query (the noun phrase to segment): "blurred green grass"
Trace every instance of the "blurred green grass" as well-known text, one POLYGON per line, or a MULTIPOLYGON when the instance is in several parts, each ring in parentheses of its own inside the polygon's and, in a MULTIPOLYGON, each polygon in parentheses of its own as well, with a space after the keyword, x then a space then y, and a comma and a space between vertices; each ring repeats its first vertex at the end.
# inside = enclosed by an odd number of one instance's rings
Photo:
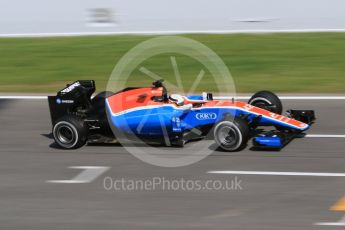
MULTIPOLYGON (((345 33, 284 33, 280 34, 243 34, 221 35, 182 35, 197 40, 215 51, 223 60, 230 70, 236 85, 237 92, 253 92, 264 89, 280 92, 321 93, 345 93, 345 33)), ((104 89, 108 78, 117 62, 126 52, 139 43, 153 36, 88 36, 83 37, 27 38, 0 38, 0 92, 55 92, 63 87, 66 83, 80 79, 92 79, 96 80, 98 91, 104 89)), ((162 55, 147 61, 144 66, 168 80, 174 79, 172 67, 168 55, 162 55)), ((177 55, 176 59, 184 82, 191 84, 199 72, 201 67, 199 63, 189 58, 177 55)), ((153 81, 138 71, 134 71, 130 83, 132 85, 143 85, 153 81)), ((211 91, 217 89, 207 72, 198 90, 204 90, 211 91)))

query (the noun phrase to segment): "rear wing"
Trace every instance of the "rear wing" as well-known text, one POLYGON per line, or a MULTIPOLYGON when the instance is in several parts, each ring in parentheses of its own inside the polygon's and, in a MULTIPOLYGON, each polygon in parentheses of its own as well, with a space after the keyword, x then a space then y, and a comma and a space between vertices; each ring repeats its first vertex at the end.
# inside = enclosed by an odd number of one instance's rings
POLYGON ((56 96, 48 96, 48 101, 51 119, 52 124, 55 125, 56 121, 63 116, 77 111, 79 109, 88 109, 90 106, 91 97, 93 93, 94 93, 96 89, 94 80, 78 80, 71 84, 69 84, 63 89, 58 92, 56 96))

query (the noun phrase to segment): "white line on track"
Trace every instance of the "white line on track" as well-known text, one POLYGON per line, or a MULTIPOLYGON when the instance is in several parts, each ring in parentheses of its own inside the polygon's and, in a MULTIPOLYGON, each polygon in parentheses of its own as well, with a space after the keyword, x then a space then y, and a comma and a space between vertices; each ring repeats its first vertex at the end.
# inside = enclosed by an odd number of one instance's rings
POLYGON ((323 177, 345 177, 345 173, 328 173, 308 172, 284 172, 264 171, 232 171, 222 170, 224 171, 219 170, 217 171, 209 171, 206 173, 213 174, 227 174, 246 175, 261 175, 280 176, 304 176, 323 177))
POLYGON ((47 99, 47 96, 0 96, 0 99, 20 99, 33 100, 37 99, 41 100, 43 99, 47 99))
POLYGON ((337 222, 322 222, 314 223, 314 225, 325 226, 345 226, 345 215, 342 219, 337 222))
POLYGON ((315 138, 345 138, 345 135, 341 135, 325 134, 308 134, 304 137, 315 138))
POLYGON ((324 226, 345 226, 345 223, 337 222, 318 222, 320 223, 316 223, 313 225, 324 226))
POLYGON ((90 183, 110 168, 111 167, 97 166, 72 166, 68 168, 75 169, 83 169, 83 171, 74 177, 70 180, 49 180, 45 182, 49 183, 65 183, 69 184, 80 183, 90 183))
POLYGON ((317 28, 313 29, 279 29, 275 30, 271 29, 245 30, 169 30, 163 31, 165 30, 141 31, 124 31, 102 32, 67 32, 45 33, 22 33, 4 34, 0 34, 0 37, 50 37, 71 36, 85 36, 108 35, 149 35, 184 34, 226 34, 249 33, 289 33, 294 32, 298 33, 301 32, 305 33, 310 32, 344 32, 345 29, 339 28, 328 29, 326 28, 317 28))

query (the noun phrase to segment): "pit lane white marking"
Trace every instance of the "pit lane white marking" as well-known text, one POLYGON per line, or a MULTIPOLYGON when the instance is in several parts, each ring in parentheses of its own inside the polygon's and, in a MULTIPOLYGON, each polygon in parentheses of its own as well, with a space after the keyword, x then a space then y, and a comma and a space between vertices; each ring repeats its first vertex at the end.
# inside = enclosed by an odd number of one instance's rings
POLYGON ((49 180, 45 182, 50 183, 65 183, 69 184, 80 183, 89 183, 93 181, 102 174, 106 171, 110 169, 110 167, 100 166, 72 166, 68 168, 75 169, 83 169, 83 171, 76 176, 70 180, 49 180))
POLYGON ((30 100, 39 99, 39 100, 43 99, 47 99, 47 96, 0 96, 0 99, 26 99, 30 100))
POLYGON ((345 173, 326 173, 306 172, 283 172, 263 171, 229 171, 225 170, 223 171, 209 171, 206 173, 213 174, 228 174, 247 175, 262 175, 281 176, 304 176, 323 177, 345 177, 345 173))
POLYGON ((345 29, 339 28, 332 29, 324 28, 316 28, 314 29, 258 29, 236 30, 162 30, 140 31, 122 31, 102 32, 98 32, 94 31, 90 32, 64 32, 32 33, 16 33, 0 34, 0 37, 10 38, 13 37, 60 37, 81 36, 100 35, 104 36, 105 35, 163 35, 169 34, 167 35, 182 34, 226 34, 249 33, 247 34, 256 33, 289 33, 294 32, 292 33, 325 32, 345 32, 345 29))
POLYGON ((334 135, 330 134, 332 135, 324 134, 308 134, 304 137, 315 138, 345 138, 345 135, 334 135))
POLYGON ((324 226, 345 226, 345 223, 339 222, 319 222, 321 223, 316 223, 313 225, 324 226))
POLYGON ((345 215, 342 219, 337 222, 324 222, 314 223, 314 225, 325 226, 345 226, 345 215))

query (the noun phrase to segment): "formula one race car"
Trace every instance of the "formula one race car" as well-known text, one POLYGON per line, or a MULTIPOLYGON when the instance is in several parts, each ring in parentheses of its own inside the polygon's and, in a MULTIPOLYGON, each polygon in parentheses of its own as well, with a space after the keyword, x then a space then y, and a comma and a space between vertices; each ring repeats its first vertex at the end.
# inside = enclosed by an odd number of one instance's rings
POLYGON ((125 138, 131 140, 140 140, 146 143, 157 143, 175 146, 184 146, 188 141, 205 138, 212 138, 223 151, 238 151, 244 148, 251 137, 255 148, 264 148, 279 149, 283 147, 295 137, 301 134, 308 129, 315 119, 314 110, 288 110, 286 116, 282 115, 282 105, 280 99, 270 91, 261 91, 253 95, 247 103, 232 99, 228 100, 214 100, 212 93, 204 93, 200 95, 192 95, 183 96, 176 94, 169 94, 163 84, 163 80, 154 81, 152 87, 140 88, 126 88, 117 93, 107 92, 102 92, 91 98, 95 90, 95 82, 91 80, 79 80, 58 92, 56 96, 49 96, 48 98, 55 142, 61 147, 67 149, 78 148, 89 142, 108 142, 115 139, 125 138), (270 131, 265 130, 267 126, 272 127, 270 131))

